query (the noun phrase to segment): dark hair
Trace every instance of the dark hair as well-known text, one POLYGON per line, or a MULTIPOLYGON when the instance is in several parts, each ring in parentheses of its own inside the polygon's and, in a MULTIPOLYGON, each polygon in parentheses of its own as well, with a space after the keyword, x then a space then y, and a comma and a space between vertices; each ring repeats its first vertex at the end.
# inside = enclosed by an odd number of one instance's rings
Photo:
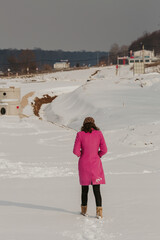
POLYGON ((96 123, 92 123, 90 122, 88 123, 83 124, 82 128, 81 126, 81 131, 83 131, 87 133, 87 132, 91 133, 93 128, 95 130, 101 130, 94 124, 96 123))

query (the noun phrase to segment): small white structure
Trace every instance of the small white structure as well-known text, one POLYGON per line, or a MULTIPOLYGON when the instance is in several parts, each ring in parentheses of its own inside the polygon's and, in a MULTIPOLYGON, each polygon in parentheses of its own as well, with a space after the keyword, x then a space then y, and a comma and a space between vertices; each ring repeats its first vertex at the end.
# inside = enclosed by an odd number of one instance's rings
POLYGON ((155 58, 154 50, 152 51, 143 49, 139 51, 135 51, 131 57, 129 59, 129 65, 133 65, 135 63, 140 63, 144 62, 144 64, 150 64, 155 58))
POLYGON ((67 61, 56 62, 54 65, 54 69, 65 69, 70 68, 70 63, 66 60, 67 61))
POLYGON ((5 115, 19 115, 20 113, 20 88, 10 87, 8 88, 0 88, 0 116, 5 115))

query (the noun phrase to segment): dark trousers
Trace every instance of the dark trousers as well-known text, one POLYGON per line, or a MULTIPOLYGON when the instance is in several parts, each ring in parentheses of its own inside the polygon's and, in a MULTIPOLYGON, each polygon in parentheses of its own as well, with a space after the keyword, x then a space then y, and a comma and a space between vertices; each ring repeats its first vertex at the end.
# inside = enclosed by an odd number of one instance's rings
MULTIPOLYGON (((100 190, 100 185, 92 185, 93 189, 93 192, 95 197, 96 205, 97 207, 102 206, 102 200, 100 190)), ((81 202, 82 207, 83 206, 86 206, 88 201, 88 196, 89 186, 82 186, 81 202)))

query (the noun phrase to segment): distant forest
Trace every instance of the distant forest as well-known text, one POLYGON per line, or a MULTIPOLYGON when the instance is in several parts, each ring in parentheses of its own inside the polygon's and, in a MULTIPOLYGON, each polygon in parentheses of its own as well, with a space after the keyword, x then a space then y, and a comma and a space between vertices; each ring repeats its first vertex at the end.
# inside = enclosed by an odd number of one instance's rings
POLYGON ((160 30, 156 31, 155 31, 151 33, 146 32, 142 35, 144 36, 139 37, 137 40, 133 41, 129 47, 129 52, 130 50, 134 51, 141 50, 143 45, 144 45, 144 49, 149 50, 154 50, 155 54, 155 55, 159 55, 160 53, 160 30))
POLYGON ((7 49, 0 49, 0 71, 7 71, 8 68, 13 69, 15 70, 13 71, 18 71, 24 64, 28 62, 28 67, 33 68, 38 67, 39 69, 48 68, 53 68, 53 64, 60 61, 61 60, 68 60, 70 63, 71 67, 75 66, 79 67, 82 66, 87 65, 93 66, 98 64, 101 58, 105 58, 108 56, 108 52, 103 52, 99 51, 95 52, 83 51, 75 51, 73 52, 69 51, 55 50, 57 51, 44 50, 37 48, 32 50, 26 49, 28 50, 7 49))

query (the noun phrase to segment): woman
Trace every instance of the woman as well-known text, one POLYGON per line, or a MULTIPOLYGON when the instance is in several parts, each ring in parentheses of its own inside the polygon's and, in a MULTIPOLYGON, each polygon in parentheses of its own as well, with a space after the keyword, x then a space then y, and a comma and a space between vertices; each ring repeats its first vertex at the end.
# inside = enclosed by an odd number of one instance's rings
POLYGON ((96 125, 94 119, 91 117, 87 117, 84 121, 80 132, 77 133, 73 150, 73 153, 79 157, 78 170, 79 168, 79 175, 80 185, 82 186, 81 205, 81 214, 85 216, 87 215, 87 207, 88 195, 89 185, 92 185, 96 203, 96 214, 97 218, 102 218, 102 200, 100 190, 100 184, 105 184, 105 178, 103 170, 102 163, 100 158, 105 154, 107 153, 107 147, 103 136, 102 133, 96 125))

